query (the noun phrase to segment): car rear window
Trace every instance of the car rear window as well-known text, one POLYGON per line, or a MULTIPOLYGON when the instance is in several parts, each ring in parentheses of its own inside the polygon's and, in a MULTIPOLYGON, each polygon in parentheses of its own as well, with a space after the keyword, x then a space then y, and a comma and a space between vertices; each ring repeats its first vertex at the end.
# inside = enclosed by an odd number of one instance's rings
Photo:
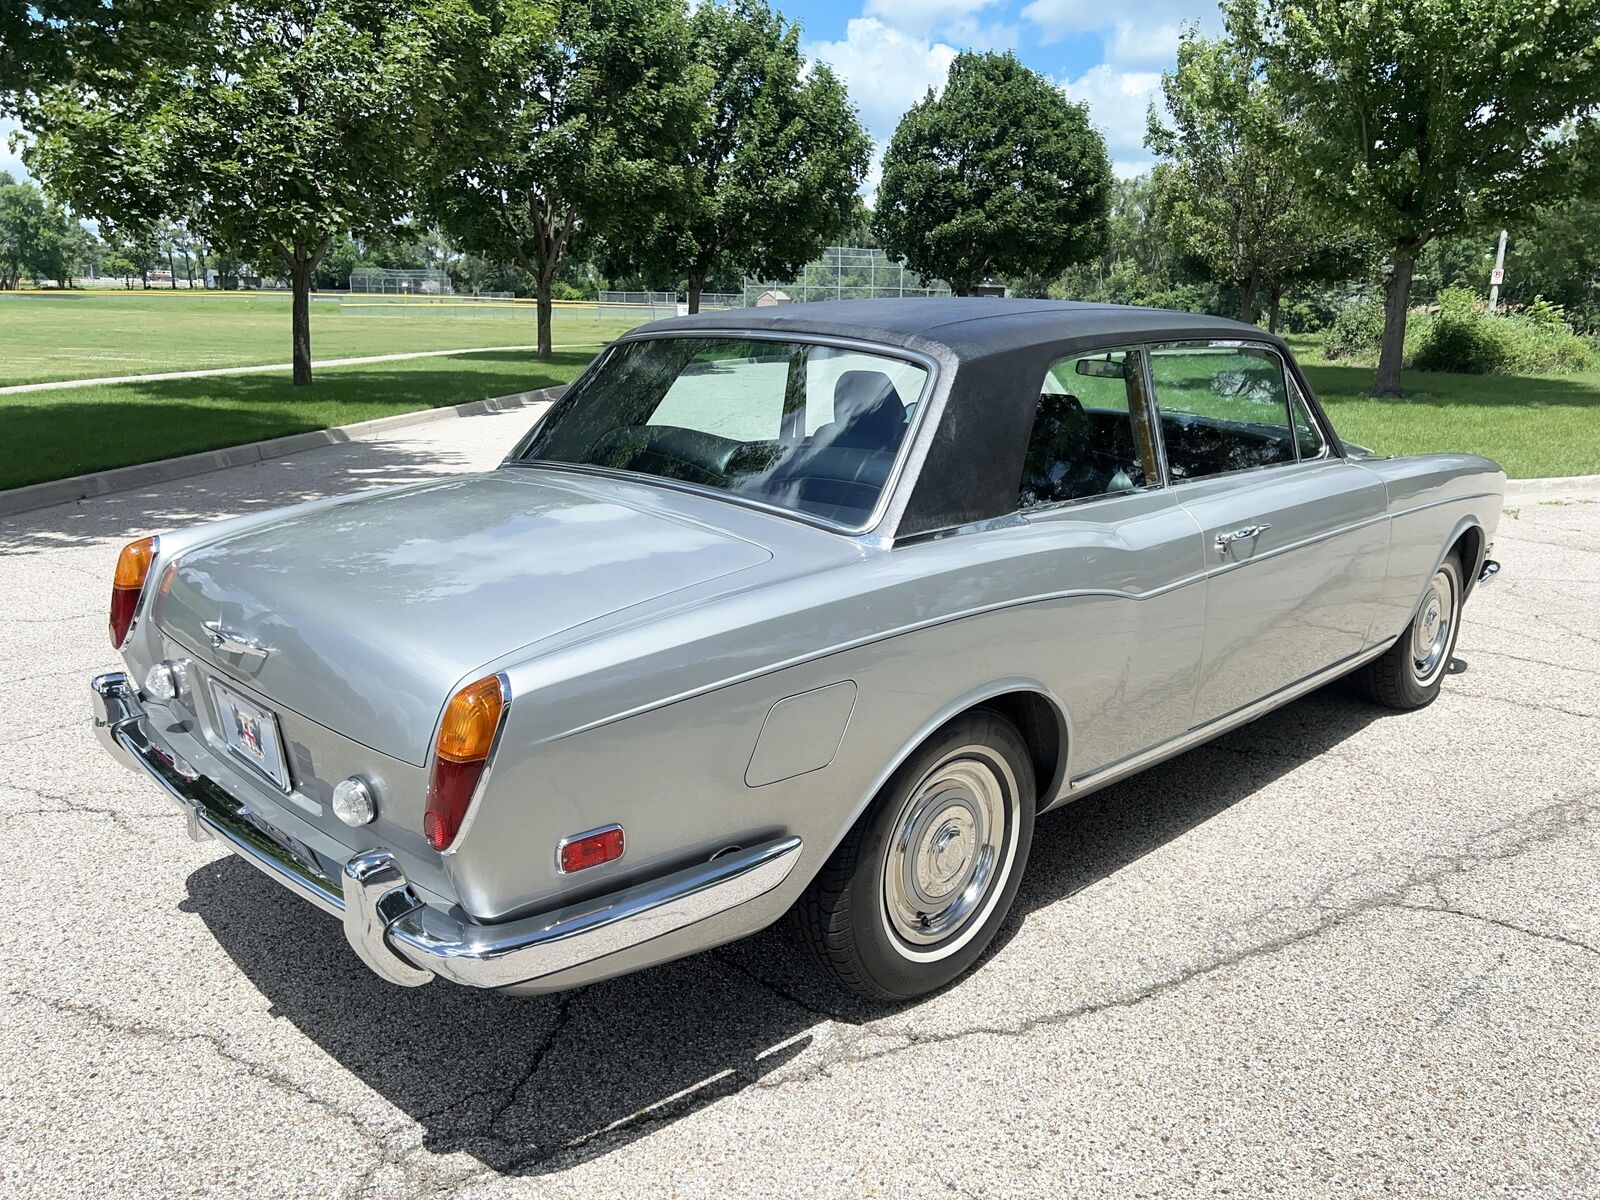
POLYGON ((645 338, 619 343, 553 407, 514 461, 559 463, 625 471, 713 489, 854 528, 867 522, 881 497, 927 381, 928 370, 914 362, 861 350, 796 341, 718 337, 645 338))

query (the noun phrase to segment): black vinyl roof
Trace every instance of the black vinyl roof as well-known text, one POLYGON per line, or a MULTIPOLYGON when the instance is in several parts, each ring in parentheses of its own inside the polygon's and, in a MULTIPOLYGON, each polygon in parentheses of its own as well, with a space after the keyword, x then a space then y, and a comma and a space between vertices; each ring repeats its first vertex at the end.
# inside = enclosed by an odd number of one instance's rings
POLYGON ((628 335, 721 330, 753 330, 844 337, 902 347, 946 346, 958 359, 988 356, 1005 350, 1050 343, 1117 340, 1134 342, 1195 337, 1252 338, 1275 343, 1279 340, 1257 328, 1230 319, 1165 310, 1079 302, 988 297, 941 297, 789 303, 704 313, 647 323, 628 335))

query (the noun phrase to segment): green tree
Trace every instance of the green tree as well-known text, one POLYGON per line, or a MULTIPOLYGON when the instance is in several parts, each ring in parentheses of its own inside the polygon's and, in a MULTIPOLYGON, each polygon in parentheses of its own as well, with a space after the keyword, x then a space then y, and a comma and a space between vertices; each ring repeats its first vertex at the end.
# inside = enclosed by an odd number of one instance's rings
POLYGON ((84 215, 125 228, 150 228, 170 213, 188 213, 195 229, 242 258, 277 262, 292 287, 293 378, 297 387, 311 383, 309 289, 320 257, 339 233, 384 229, 409 210, 420 145, 431 135, 436 96, 451 74, 450 50, 471 23, 470 10, 452 0, 252 0, 214 9, 184 56, 133 67, 110 90, 77 81, 45 90, 25 115, 37 142, 25 155, 31 169, 84 215))
POLYGON ((1204 39, 1193 28, 1184 31, 1178 50, 1176 70, 1163 75, 1162 85, 1167 118, 1151 105, 1146 145, 1163 160, 1154 170, 1155 191, 1166 228, 1186 252, 1204 263, 1213 277, 1238 289, 1240 321, 1256 323, 1264 300, 1273 325, 1282 291, 1298 278, 1337 261, 1329 252, 1349 242, 1334 221, 1314 203, 1311 191, 1295 173, 1286 151, 1299 137, 1251 49, 1235 39, 1204 39))
POLYGON ((1070 101, 1044 77, 1022 65, 1014 55, 963 53, 952 62, 942 95, 930 92, 904 115, 886 151, 875 222, 883 247, 928 278, 945 279, 959 296, 991 275, 1053 275, 1096 254, 1103 243, 1112 175, 1103 139, 1091 124, 1086 107, 1070 101))
POLYGON ((706 72, 691 65, 687 20, 680 0, 485 0, 488 24, 470 69, 464 66, 457 79, 458 102, 450 132, 436 141, 428 195, 430 208, 449 237, 463 249, 492 260, 517 264, 532 277, 537 293, 538 355, 550 358, 553 290, 575 237, 616 232, 618 244, 636 236, 640 214, 654 212, 682 191, 683 157, 701 130, 706 72))
POLYGON ((758 0, 702 3, 691 16, 692 60, 711 71, 710 85, 701 99, 706 111, 701 134, 686 153, 682 192, 638 245, 623 247, 643 266, 686 277, 689 312, 697 312, 706 281, 714 275, 754 274, 766 278, 788 277, 818 255, 857 216, 857 190, 866 171, 871 145, 851 106, 844 86, 826 65, 808 67, 799 50, 799 30, 758 0))
POLYGON ((1515 213, 1562 191, 1570 141, 1552 133, 1600 104, 1600 0, 1536 3, 1509 0, 1229 0, 1226 10, 1229 35, 1258 50, 1274 88, 1285 97, 1297 133, 1292 147, 1299 170, 1329 208, 1370 233, 1388 258, 1384 329, 1375 389, 1379 395, 1401 395, 1401 365, 1411 282, 1418 254, 1434 239, 1515 213))
POLYGON ((0 6, 0 115, 13 115, 32 94, 75 80, 105 90, 113 89, 139 70, 170 57, 181 57, 204 26, 215 0, 8 0, 0 6))

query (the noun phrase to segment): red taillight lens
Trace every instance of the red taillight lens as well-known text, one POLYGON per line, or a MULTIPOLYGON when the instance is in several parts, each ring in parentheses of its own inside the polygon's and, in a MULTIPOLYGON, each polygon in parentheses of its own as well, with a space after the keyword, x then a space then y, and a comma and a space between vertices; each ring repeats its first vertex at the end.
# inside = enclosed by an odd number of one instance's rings
POLYGON ((562 841, 559 846, 558 858, 560 870, 564 873, 570 873, 612 861, 621 857, 624 850, 624 834, 621 826, 614 825, 562 841))
POLYGON ((126 640, 146 581, 157 550, 157 538, 148 537, 128 544, 121 550, 115 569, 109 619, 109 633, 114 648, 120 649, 126 640))
POLYGON ((441 852, 454 841, 490 755, 507 698, 498 676, 490 676, 462 687, 447 704, 437 740, 424 821, 424 833, 431 847, 441 852))

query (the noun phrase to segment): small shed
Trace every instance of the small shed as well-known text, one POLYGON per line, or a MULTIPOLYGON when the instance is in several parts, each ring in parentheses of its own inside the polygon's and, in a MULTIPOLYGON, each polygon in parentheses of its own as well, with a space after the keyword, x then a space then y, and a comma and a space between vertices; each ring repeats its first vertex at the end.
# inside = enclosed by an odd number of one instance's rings
POLYGON ((785 292, 780 289, 770 289, 761 293, 754 301, 754 307, 769 307, 792 302, 792 298, 785 292))

